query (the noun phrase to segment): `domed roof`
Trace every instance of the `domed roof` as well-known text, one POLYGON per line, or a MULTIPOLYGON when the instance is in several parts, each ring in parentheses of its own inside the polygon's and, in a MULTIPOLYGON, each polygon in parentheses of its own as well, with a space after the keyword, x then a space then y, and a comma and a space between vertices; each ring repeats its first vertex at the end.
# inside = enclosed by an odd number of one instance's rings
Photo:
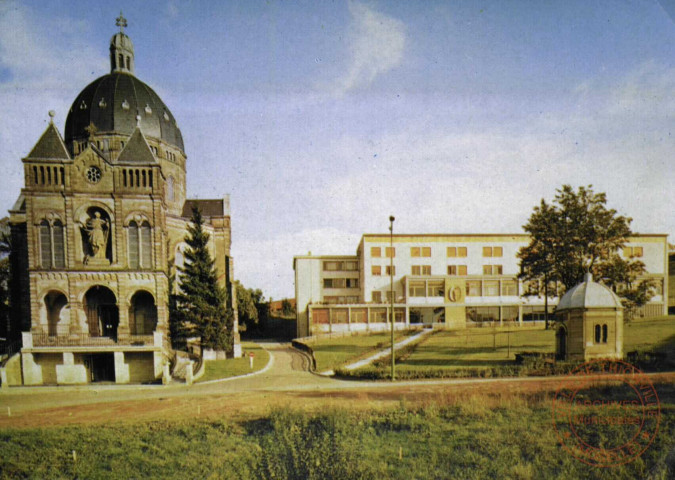
POLYGON ((622 304, 619 297, 607 287, 601 284, 594 282, 591 273, 586 275, 585 280, 571 289, 563 296, 558 305, 556 311, 571 309, 608 308, 622 308, 622 304))
POLYGON ((112 72, 97 79, 82 90, 73 103, 67 117, 65 131, 65 140, 68 145, 75 139, 89 137, 86 128, 93 123, 99 133, 112 132, 130 136, 136 127, 136 116, 140 114, 141 120, 140 125, 144 135, 157 138, 184 151, 183 139, 174 117, 159 96, 147 85, 129 73, 112 72))
POLYGON ((144 136, 159 139, 184 151, 183 139, 174 117, 159 96, 147 85, 134 76, 135 60, 133 42, 122 30, 128 25, 121 13, 115 24, 120 27, 120 31, 112 36, 110 43, 110 51, 111 73, 97 79, 86 87, 76 98, 67 116, 65 131, 65 142, 70 146, 75 139, 89 138, 88 127, 93 124, 97 133, 114 133, 131 136, 137 125, 137 114, 141 117, 140 126, 144 136))

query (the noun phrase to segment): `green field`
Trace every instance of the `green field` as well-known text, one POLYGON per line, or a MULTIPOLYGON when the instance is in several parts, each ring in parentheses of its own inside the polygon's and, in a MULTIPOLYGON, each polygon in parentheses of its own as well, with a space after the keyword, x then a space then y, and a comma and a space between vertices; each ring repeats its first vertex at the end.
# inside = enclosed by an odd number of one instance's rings
MULTIPOLYGON (((520 327, 502 328, 485 327, 450 331, 437 331, 397 353, 397 370, 402 378, 426 378, 468 376, 495 376, 528 374, 524 369, 515 364, 515 354, 524 352, 555 353, 555 333, 553 329, 520 327)), ((629 321, 624 325, 624 353, 635 351, 660 351, 668 353, 671 359, 675 356, 675 316, 629 321)), ((366 378, 387 378, 390 358, 384 358, 372 365, 353 372, 339 372, 340 375, 366 378)))
MULTIPOLYGON (((326 338, 308 344, 313 350, 316 363, 316 369, 320 372, 336 368, 350 362, 355 361, 390 345, 390 332, 380 333, 358 335, 335 338, 326 338)), ((395 331, 395 341, 400 340, 414 333, 413 331, 395 331)))
POLYGON ((243 357, 237 359, 215 360, 205 362, 205 372, 203 376, 196 381, 201 382, 243 375, 261 370, 266 366, 269 360, 269 353, 257 344, 252 342, 242 342, 243 357), (250 361, 247 354, 254 353, 254 362, 253 369, 250 368, 250 361))
MULTIPOLYGON (((673 466, 667 455, 675 445, 675 385, 656 384, 661 403, 661 425, 654 442, 637 460, 621 466, 606 468, 591 467, 575 459, 560 444, 551 417, 552 394, 543 392, 527 394, 496 393, 447 399, 438 403, 373 410, 325 410, 318 414, 286 409, 276 410, 260 418, 238 421, 226 418, 145 422, 107 425, 4 429, 0 434, 0 478, 58 479, 62 478, 111 479, 123 478, 286 479, 434 479, 457 478, 480 479, 598 479, 673 478, 673 466)), ((588 392, 591 398, 612 398, 614 388, 605 386, 588 392)), ((611 435, 600 432, 593 440, 599 445, 612 443, 611 435)))

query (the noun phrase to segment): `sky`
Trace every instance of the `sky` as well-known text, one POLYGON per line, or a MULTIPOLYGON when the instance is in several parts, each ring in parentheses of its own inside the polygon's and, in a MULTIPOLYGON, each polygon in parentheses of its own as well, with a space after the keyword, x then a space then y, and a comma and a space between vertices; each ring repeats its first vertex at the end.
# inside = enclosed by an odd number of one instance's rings
POLYGON ((608 206, 631 218, 634 233, 666 233, 675 244, 675 0, 545 1, 244 0, 240 1, 0 1, 0 163, 3 178, 0 201, 3 211, 12 207, 24 182, 22 162, 48 124, 48 110, 56 110, 55 123, 63 134, 67 112, 78 93, 93 80, 109 72, 108 47, 121 8, 135 49, 135 75, 158 92, 179 123, 187 156, 188 198, 217 198, 230 194, 235 275, 246 287, 262 289, 267 298, 294 297, 293 255, 354 254, 362 233, 388 233, 389 215, 395 215, 394 233, 519 233, 541 198, 552 200, 561 185, 586 186, 607 194, 608 206))

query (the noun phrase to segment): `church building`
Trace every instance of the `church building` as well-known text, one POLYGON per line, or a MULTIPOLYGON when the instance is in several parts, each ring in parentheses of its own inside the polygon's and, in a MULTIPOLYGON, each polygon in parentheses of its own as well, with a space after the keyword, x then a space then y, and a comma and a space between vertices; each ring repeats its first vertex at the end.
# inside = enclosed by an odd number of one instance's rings
POLYGON ((229 199, 191 200, 186 198, 186 157, 183 139, 175 117, 157 94, 135 75, 134 46, 124 31, 126 20, 120 15, 116 22, 120 29, 110 41, 110 72, 87 85, 75 99, 66 119, 64 137, 56 128, 51 111, 49 125, 28 155, 23 159, 25 186, 10 213, 15 278, 12 302, 14 310, 10 329, 23 340, 20 356, 20 382, 15 373, 9 383, 31 385, 54 384, 77 384, 101 381, 121 383, 141 383, 159 380, 171 356, 168 313, 169 279, 183 262, 184 241, 194 206, 201 210, 221 285, 228 290, 230 306, 235 309, 235 355, 240 353, 232 282, 233 268, 230 253, 231 237, 229 199))

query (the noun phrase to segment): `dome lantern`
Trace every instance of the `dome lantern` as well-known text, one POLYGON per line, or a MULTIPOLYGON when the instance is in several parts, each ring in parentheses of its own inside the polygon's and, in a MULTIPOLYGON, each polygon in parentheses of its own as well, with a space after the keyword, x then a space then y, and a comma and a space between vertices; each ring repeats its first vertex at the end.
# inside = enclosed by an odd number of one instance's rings
POLYGON ((127 27, 127 21, 120 11, 120 15, 116 20, 116 24, 121 30, 113 36, 110 43, 110 51, 111 73, 122 72, 134 74, 134 52, 132 40, 124 33, 124 28, 127 27))

